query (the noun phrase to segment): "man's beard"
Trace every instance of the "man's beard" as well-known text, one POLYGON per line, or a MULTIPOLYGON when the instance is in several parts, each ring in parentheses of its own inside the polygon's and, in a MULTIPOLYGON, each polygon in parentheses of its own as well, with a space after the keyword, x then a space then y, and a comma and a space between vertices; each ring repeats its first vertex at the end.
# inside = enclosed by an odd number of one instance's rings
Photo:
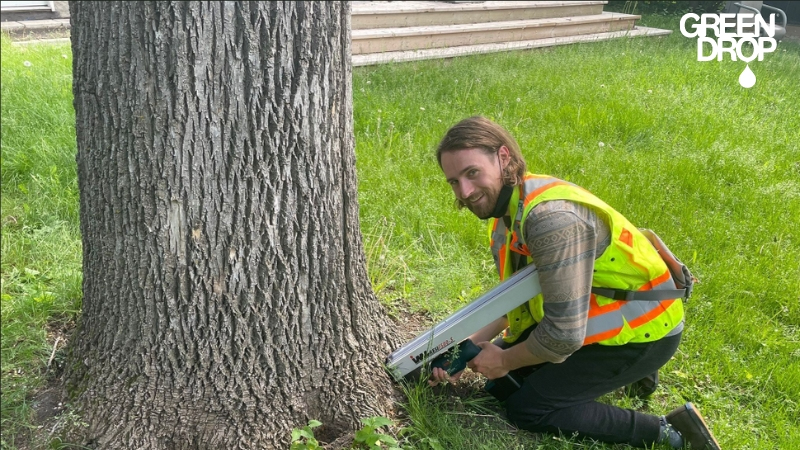
POLYGON ((514 186, 503 185, 499 191, 490 190, 481 192, 477 197, 473 196, 476 200, 480 201, 480 205, 473 204, 472 202, 466 201, 464 203, 474 214, 482 220, 493 218, 499 218, 507 214, 509 202, 514 190, 514 186))
POLYGON ((488 191, 483 191, 478 195, 472 197, 480 203, 478 204, 473 204, 468 198, 464 202, 468 209, 479 218, 483 220, 491 218, 496 205, 499 193, 498 191, 486 190, 488 191))

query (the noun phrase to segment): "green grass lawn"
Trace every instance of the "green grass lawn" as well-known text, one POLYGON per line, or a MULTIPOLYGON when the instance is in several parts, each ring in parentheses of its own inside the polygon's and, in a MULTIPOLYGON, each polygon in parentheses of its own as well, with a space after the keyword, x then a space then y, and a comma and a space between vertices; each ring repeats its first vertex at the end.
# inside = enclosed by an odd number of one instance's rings
MULTIPOLYGON (((421 314, 433 323, 496 283, 483 221, 452 206, 453 196, 438 169, 433 150, 448 127, 466 116, 481 114, 500 122, 517 137, 532 172, 551 174, 588 188, 639 226, 655 229, 701 280, 687 306, 687 326, 679 353, 662 371, 662 386, 648 405, 611 393, 603 401, 661 414, 688 400, 698 405, 725 449, 787 449, 800 447, 800 406, 800 91, 800 45, 782 41, 776 52, 750 65, 759 82, 749 90, 737 85, 743 62, 696 62, 696 42, 675 33, 665 38, 626 39, 537 50, 354 69, 355 134, 362 224, 373 286, 392 315, 421 314)), ((71 56, 68 46, 17 47, 2 39, 2 393, 2 446, 13 449, 21 432, 33 424, 30 396, 44 385, 63 355, 52 350, 80 309, 81 261, 71 83, 71 56)), ((500 406, 481 392, 478 380, 435 391, 410 386, 402 437, 407 448, 532 448, 615 448, 610 446, 518 432, 495 416, 500 406)), ((645 25, 677 29, 677 18, 645 17, 645 25)))

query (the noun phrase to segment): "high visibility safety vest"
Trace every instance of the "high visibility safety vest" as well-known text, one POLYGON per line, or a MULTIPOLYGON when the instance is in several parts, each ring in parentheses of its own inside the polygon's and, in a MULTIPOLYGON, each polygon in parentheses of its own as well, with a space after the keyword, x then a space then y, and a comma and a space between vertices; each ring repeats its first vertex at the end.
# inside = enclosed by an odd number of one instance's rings
MULTIPOLYGON (((515 189, 509 204, 509 215, 513 219, 511 231, 507 229, 502 219, 489 220, 490 245, 501 281, 532 261, 523 234, 522 225, 532 209, 541 202, 553 200, 568 200, 588 207, 607 223, 611 234, 610 245, 594 262, 592 288, 605 288, 628 291, 675 290, 676 286, 669 269, 647 237, 618 212, 586 190, 573 184, 553 177, 527 173, 523 183, 515 189)), ((591 293, 585 340, 583 344, 622 345, 631 342, 650 342, 663 338, 683 320, 683 304, 680 298, 648 301, 644 300, 624 301, 591 293)), ((541 321, 544 317, 543 296, 540 294, 507 314, 509 325, 503 338, 508 342, 514 342, 524 330, 541 321)), ((655 291, 649 295, 659 296, 655 291)))

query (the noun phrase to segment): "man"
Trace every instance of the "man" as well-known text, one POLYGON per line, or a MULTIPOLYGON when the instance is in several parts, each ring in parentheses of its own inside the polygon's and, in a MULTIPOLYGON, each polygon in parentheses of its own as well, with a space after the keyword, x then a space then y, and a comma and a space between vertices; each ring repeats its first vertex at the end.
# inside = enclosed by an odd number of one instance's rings
MULTIPOLYGON (((491 380, 513 372, 524 375, 523 386, 506 400, 507 418, 518 426, 529 431, 574 434, 611 443, 624 443, 641 447, 663 442, 675 448, 720 449, 698 411, 690 402, 665 416, 654 416, 597 402, 597 397, 628 385, 631 395, 648 396, 656 387, 658 370, 672 357, 680 341, 683 324, 682 290, 677 288, 669 269, 648 238, 611 207, 580 187, 551 177, 528 173, 517 143, 504 128, 482 117, 471 117, 460 122, 449 130, 437 148, 438 162, 460 205, 466 207, 481 219, 489 219, 492 251, 501 280, 528 264, 537 266, 542 293, 470 337, 482 350, 468 365, 491 380), (494 343, 487 342, 505 330, 504 337, 494 343)), ((459 379, 461 373, 451 376, 435 368, 430 385, 459 379)))

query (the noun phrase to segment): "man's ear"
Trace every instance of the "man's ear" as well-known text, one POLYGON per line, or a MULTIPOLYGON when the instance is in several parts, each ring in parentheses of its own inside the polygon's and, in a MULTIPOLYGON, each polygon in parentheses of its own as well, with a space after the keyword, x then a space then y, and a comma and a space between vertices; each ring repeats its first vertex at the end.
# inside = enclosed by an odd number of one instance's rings
POLYGON ((510 152, 508 148, 504 145, 498 149, 498 156, 501 164, 501 168, 504 169, 506 168, 510 161, 510 152))

